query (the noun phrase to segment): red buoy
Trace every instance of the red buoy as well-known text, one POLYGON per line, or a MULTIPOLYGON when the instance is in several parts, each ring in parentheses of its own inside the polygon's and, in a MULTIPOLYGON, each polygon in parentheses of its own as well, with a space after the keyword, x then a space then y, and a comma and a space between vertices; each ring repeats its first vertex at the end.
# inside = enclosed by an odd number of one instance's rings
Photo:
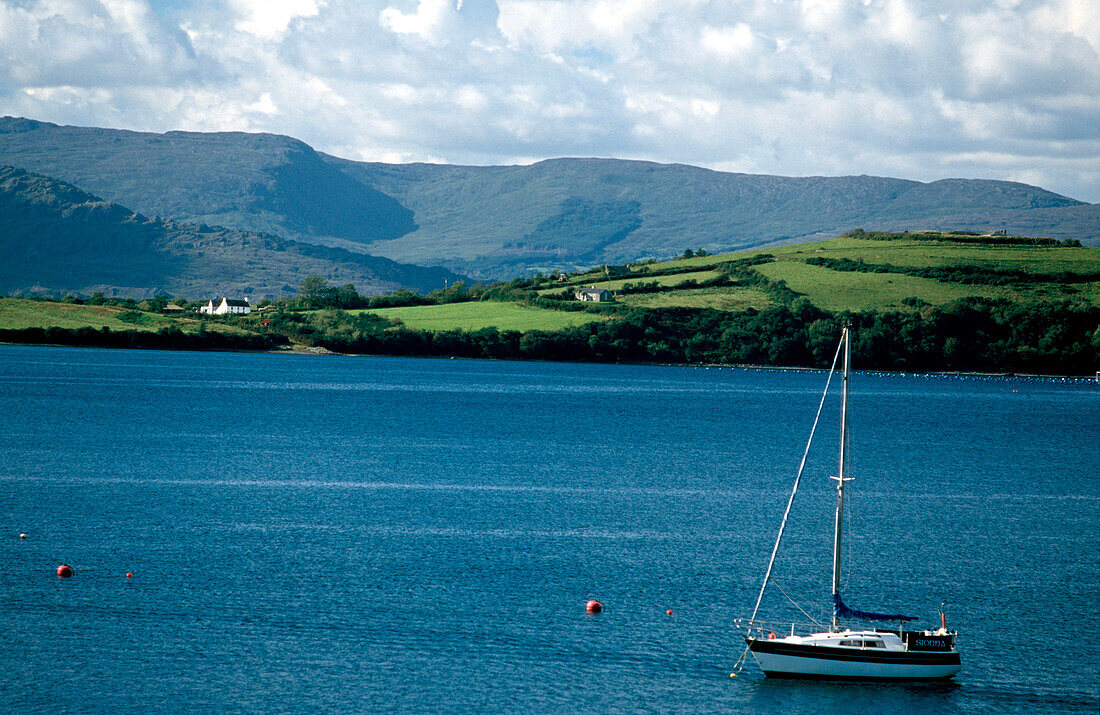
POLYGON ((674 614, 673 613, 672 609, 667 609, 666 611, 666 615, 670 616, 674 614))
POLYGON ((586 607, 586 611, 589 613, 597 613, 601 612, 603 607, 601 602, 595 599, 592 599, 587 602, 586 607))
POLYGON ((63 564, 58 566, 57 571, 57 576, 63 578, 67 578, 73 576, 73 571, 71 567, 65 564, 63 564))
POLYGON ((126 578, 129 579, 131 578, 132 574, 131 572, 127 572, 126 574, 126 578))

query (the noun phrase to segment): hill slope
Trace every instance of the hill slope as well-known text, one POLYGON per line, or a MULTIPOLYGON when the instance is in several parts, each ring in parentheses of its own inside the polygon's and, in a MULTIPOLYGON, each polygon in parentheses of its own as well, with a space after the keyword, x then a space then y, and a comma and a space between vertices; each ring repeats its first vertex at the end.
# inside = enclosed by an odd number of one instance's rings
POLYGON ((529 166, 495 167, 361 163, 319 154, 294 138, 260 134, 144 133, 61 126, 14 117, 0 119, 0 162, 71 182, 80 188, 148 215, 261 231, 417 264, 444 266, 480 278, 502 278, 537 269, 566 268, 674 255, 689 247, 717 251, 825 237, 857 227, 873 230, 936 229, 1007 230, 1011 233, 1100 242, 1100 205, 1090 205, 1034 187, 1010 182, 954 179, 927 183, 880 177, 787 177, 723 173, 689 166, 602 159, 554 159, 529 166))
POLYGON ((56 178, 146 215, 305 238, 329 237, 354 244, 395 238, 416 228, 411 212, 392 199, 338 172, 304 143, 288 137, 263 134, 170 132, 162 134, 63 126, 23 119, 1 118, 0 123, 0 163, 56 178))
POLYGON ((819 308, 831 311, 912 311, 926 305, 943 306, 962 298, 1001 299, 1017 304, 1033 306, 1067 302, 1100 307, 1100 248, 1065 245, 1052 240, 1015 237, 985 237, 934 232, 908 234, 853 232, 840 238, 656 263, 636 265, 609 278, 597 271, 539 283, 536 288, 542 296, 564 296, 568 301, 578 286, 595 285, 618 293, 616 303, 645 308, 711 308, 728 311, 758 310, 804 298, 819 308))
POLYGON ((629 261, 648 256, 665 257, 691 247, 716 251, 835 235, 857 226, 877 230, 901 230, 909 228, 988 230, 1019 224, 1040 236, 1100 240, 1100 206, 1088 205, 1038 188, 1009 182, 972 180, 948 180, 926 183, 879 177, 786 177, 722 173, 688 166, 596 159, 560 159, 519 167, 455 167, 451 166, 363 164, 328 158, 360 181, 398 199, 414 211, 420 230, 401 237, 368 245, 369 251, 401 260, 428 262, 439 255, 455 269, 506 272, 507 267, 543 268, 629 261))
POLYGON ((151 219, 87 193, 71 185, 11 167, 0 167, 0 293, 26 292, 50 294, 103 292, 134 297, 165 293, 195 298, 215 294, 273 297, 290 294, 306 275, 318 273, 336 285, 351 283, 363 294, 388 292, 403 287, 429 291, 461 277, 443 269, 408 266, 383 258, 231 229, 189 225, 161 219, 151 219))

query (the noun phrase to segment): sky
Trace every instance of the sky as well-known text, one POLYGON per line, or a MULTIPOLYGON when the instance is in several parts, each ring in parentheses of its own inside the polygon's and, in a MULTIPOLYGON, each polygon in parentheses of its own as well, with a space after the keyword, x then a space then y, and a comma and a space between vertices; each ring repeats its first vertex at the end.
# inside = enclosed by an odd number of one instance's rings
POLYGON ((60 123, 159 132, 172 130, 269 132, 294 136, 321 151, 359 161, 520 164, 562 156, 607 157, 690 164, 726 171, 797 176, 870 174, 927 181, 945 178, 987 178, 1026 182, 1093 204, 1100 201, 1100 0, 439 0, 0 0, 0 113, 60 123))

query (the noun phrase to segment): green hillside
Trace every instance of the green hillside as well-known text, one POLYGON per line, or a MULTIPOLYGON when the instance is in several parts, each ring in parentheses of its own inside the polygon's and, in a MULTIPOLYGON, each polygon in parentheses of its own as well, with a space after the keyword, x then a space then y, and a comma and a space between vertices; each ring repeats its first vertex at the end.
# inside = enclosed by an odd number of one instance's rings
POLYGON ((488 301, 468 302, 355 311, 351 313, 371 313, 387 319, 397 320, 410 329, 428 331, 459 329, 473 331, 491 327, 503 331, 507 330, 526 332, 534 330, 553 331, 597 321, 606 320, 606 316, 583 312, 569 312, 550 310, 510 302, 488 301))
POLYGON ((941 306, 962 298, 977 297, 1032 304, 1068 300, 1100 306, 1100 248, 1069 246, 1053 241, 1032 245, 1014 242, 1032 239, 923 232, 919 233, 846 235, 835 239, 664 262, 630 266, 629 275, 608 279, 600 272, 570 276, 565 282, 549 281, 539 285, 540 295, 561 294, 563 287, 591 284, 621 292, 617 302, 636 307, 683 307, 739 310, 749 307, 759 308, 791 301, 792 294, 774 291, 778 282, 819 308, 831 311, 908 311, 925 304, 941 306), (724 270, 730 285, 697 288, 689 283, 710 280, 724 270), (754 258, 759 265, 729 273, 734 263, 754 258), (662 288, 656 292, 630 292, 630 287, 655 283, 662 288))
POLYGON ((913 313, 927 306, 947 306, 964 299, 1000 300, 1030 308, 1067 302, 1100 307, 1100 248, 1072 246, 1049 240, 999 236, 994 237, 929 232, 918 234, 853 234, 818 242, 616 267, 609 277, 602 268, 587 273, 543 275, 512 295, 537 297, 540 308, 524 302, 502 302, 501 298, 357 311, 400 320, 408 329, 428 331, 497 329, 552 331, 609 319, 626 309, 712 309, 731 313, 789 306, 800 300, 827 312, 913 313), (577 288, 590 285, 614 291, 616 300, 597 313, 563 310, 582 307, 573 297, 577 288))
POLYGON ((295 344, 347 353, 557 360, 767 364, 827 367, 839 327, 852 324, 859 364, 871 369, 988 371, 1091 375, 1100 363, 1100 250, 1043 239, 932 233, 916 234, 852 233, 841 238, 804 245, 617 267, 570 275, 554 274, 487 285, 458 282, 424 296, 402 290, 385 296, 365 296, 313 280, 293 299, 277 299, 264 314, 224 318, 210 324, 235 325, 249 333, 233 336, 205 331, 189 334, 165 324, 163 316, 131 310, 112 315, 26 301, 0 309, 0 340, 131 347, 264 348, 295 344), (581 285, 611 285, 617 295, 613 303, 593 304, 578 301, 574 294, 581 285), (140 328, 103 333, 96 326, 117 329, 119 322, 140 328))
POLYGON ((29 328, 58 328, 69 330, 88 328, 98 330, 152 332, 167 329, 177 329, 184 333, 197 333, 201 330, 231 334, 247 334, 252 332, 244 326, 224 321, 204 320, 191 316, 169 316, 157 312, 110 305, 92 305, 0 297, 0 330, 23 330, 29 328))

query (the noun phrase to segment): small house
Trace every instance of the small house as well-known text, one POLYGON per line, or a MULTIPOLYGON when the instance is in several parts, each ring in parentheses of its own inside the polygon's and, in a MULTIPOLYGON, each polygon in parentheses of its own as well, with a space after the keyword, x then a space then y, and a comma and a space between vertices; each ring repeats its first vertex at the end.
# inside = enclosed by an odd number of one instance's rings
POLYGON ((592 286, 579 289, 575 293, 576 300, 584 302, 612 302, 614 298, 610 290, 598 288, 592 286))
POLYGON ((218 315, 231 314, 249 314, 252 310, 251 306, 247 298, 243 300, 223 298, 219 301, 213 299, 208 301, 207 305, 201 307, 200 312, 204 314, 218 315))

